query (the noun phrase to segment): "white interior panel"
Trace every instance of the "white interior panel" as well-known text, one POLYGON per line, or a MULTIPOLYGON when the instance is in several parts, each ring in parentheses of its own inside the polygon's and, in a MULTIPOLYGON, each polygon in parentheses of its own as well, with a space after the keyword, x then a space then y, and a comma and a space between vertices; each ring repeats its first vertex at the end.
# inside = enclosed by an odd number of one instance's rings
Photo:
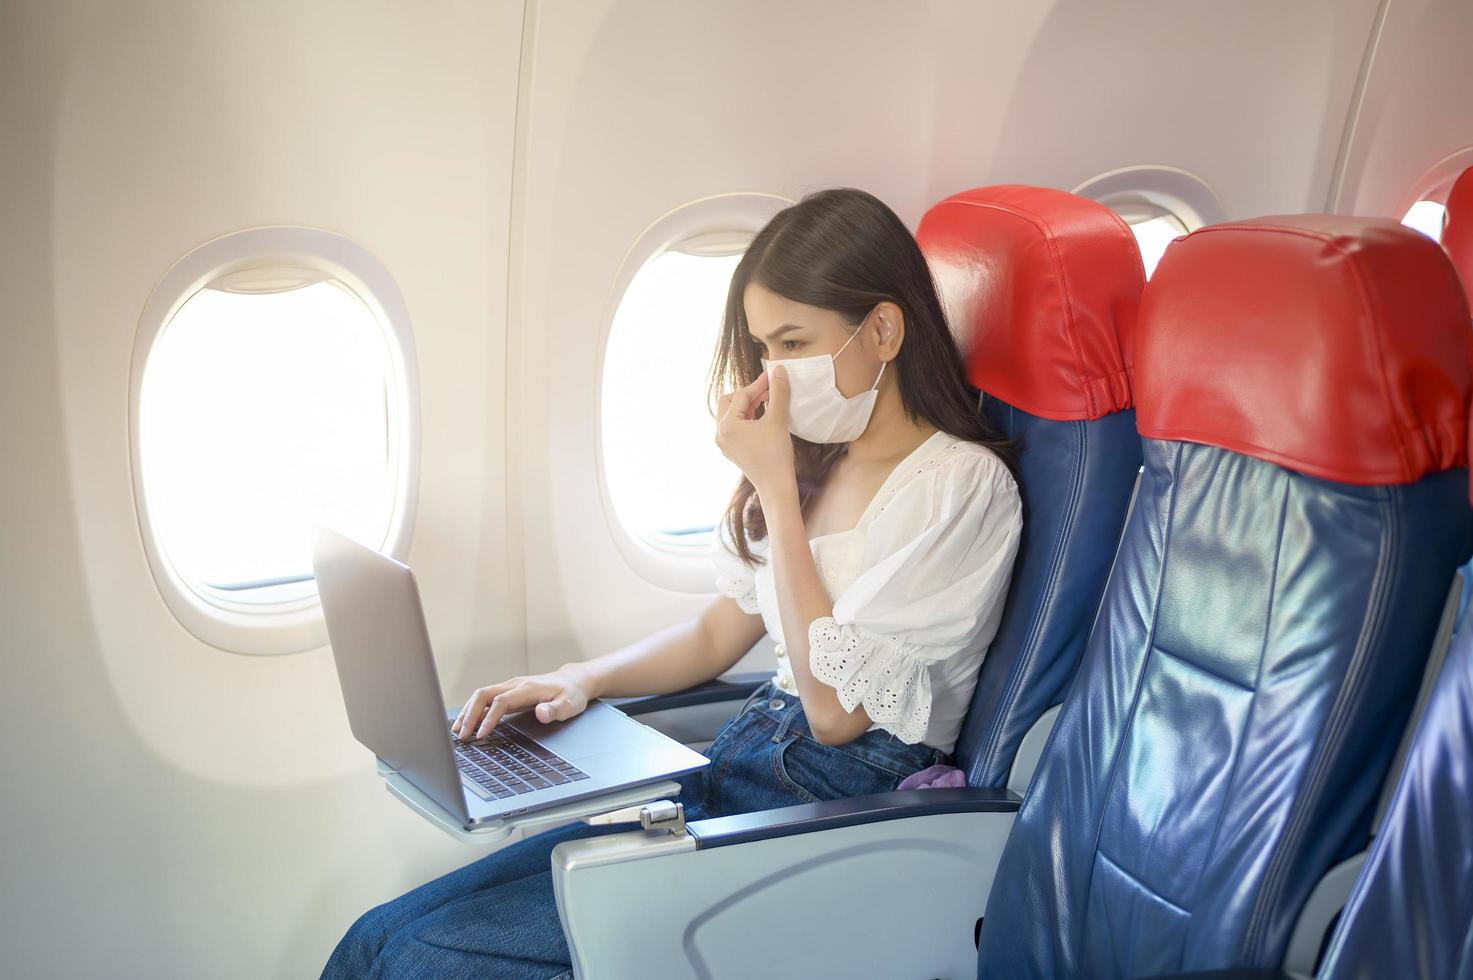
POLYGON ((1460 0, 1402 0, 1389 4, 1366 76, 1365 92, 1350 138, 1346 158, 1344 187, 1334 203, 1338 211, 1400 218, 1418 196, 1438 188, 1445 197, 1448 182, 1473 163, 1473 57, 1469 57, 1473 33, 1473 4, 1460 0))
MULTIPOLYGON (((8 976, 315 977, 342 932, 363 911, 475 857, 391 798, 348 729, 329 649, 267 657, 232 654, 204 643, 176 622, 155 586, 139 536, 128 444, 129 371, 141 310, 172 264, 202 243, 241 229, 285 224, 324 229, 357 242, 388 269, 409 310, 419 384, 419 487, 408 558, 419 578, 447 700, 463 699, 474 686, 600 654, 698 610, 707 597, 653 585, 615 547, 595 470, 601 344, 617 299, 610 290, 633 242, 672 209, 718 194, 751 193, 796 198, 824 186, 861 186, 887 201, 913 229, 928 205, 962 188, 1006 180, 1066 187, 1144 163, 1187 170, 1212 188, 1228 217, 1324 208, 1338 186, 1341 207, 1389 214, 1425 168, 1469 143, 1473 17, 1463 0, 1248 2, 819 2, 673 3, 644 0, 385 3, 193 0, 8 0, 0 3, 0 449, 0 733, 6 745, 0 935, 8 976)), ((771 668, 770 644, 760 644, 737 669, 771 668)))
POLYGON ((413 318, 422 414, 421 484, 409 559, 419 573, 446 691, 464 691, 472 676, 521 669, 520 626, 498 544, 504 535, 502 355, 508 197, 522 7, 518 4, 411 5, 46 2, 0 7, 0 182, 4 291, 3 582, 5 797, 4 972, 11 976, 314 976, 345 926, 365 908, 466 861, 467 853, 392 801, 373 772, 372 756, 350 737, 329 649, 272 658, 228 653, 201 643, 173 618, 153 585, 134 516, 127 434, 129 365, 138 316, 152 288, 183 253, 225 232, 264 224, 303 224, 344 234, 374 254, 393 274, 413 318))

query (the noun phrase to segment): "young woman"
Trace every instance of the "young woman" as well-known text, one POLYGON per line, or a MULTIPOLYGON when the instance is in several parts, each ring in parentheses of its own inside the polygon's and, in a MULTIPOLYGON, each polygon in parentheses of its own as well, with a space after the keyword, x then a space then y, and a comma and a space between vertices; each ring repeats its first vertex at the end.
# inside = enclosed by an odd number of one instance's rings
MULTIPOLYGON (((718 595, 701 614, 620 650, 546 674, 516 677, 474 691, 451 728, 462 738, 484 738, 507 713, 531 709, 541 722, 573 717, 595 698, 673 692, 711 679, 730 669, 765 633, 776 639, 777 672, 751 695, 705 751, 712 764, 680 781, 687 820, 893 790, 907 775, 951 758, 983 656, 997 628, 1023 522, 1008 444, 980 415, 924 257, 900 218, 868 192, 842 188, 816 192, 776 215, 756 237, 734 272, 711 376, 719 447, 745 474, 712 541, 718 595)), ((477 976, 560 980, 573 976, 550 881, 550 851, 558 842, 629 829, 573 823, 517 842, 365 913, 339 942, 323 977, 477 976)))

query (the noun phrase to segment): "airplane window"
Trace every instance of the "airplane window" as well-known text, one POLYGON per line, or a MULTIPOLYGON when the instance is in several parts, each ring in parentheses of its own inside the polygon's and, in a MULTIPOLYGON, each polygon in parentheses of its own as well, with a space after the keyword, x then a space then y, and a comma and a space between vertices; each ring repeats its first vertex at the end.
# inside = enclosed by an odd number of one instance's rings
POLYGON ((1443 204, 1429 200, 1422 200, 1413 204, 1402 218, 1401 223, 1418 231, 1440 243, 1446 209, 1443 204))
POLYGON ((1147 279, 1151 278, 1160 260, 1172 241, 1206 225, 1226 220, 1226 215, 1211 187, 1204 180, 1189 172, 1169 165, 1136 165, 1105 172, 1073 188, 1073 192, 1100 202, 1114 210, 1129 226, 1137 241, 1147 279))
POLYGON ((714 423, 707 408, 706 392, 709 369, 720 333, 729 283, 741 254, 699 254, 676 249, 662 251, 647 262, 632 279, 613 317, 604 358, 601 401, 603 462, 610 504, 626 529, 657 544, 702 543, 719 518, 740 477, 740 471, 724 457, 714 443, 714 423))
POLYGON ((1125 215, 1128 224, 1137 241, 1145 269, 1146 279, 1150 278, 1166 248, 1174 238, 1187 234, 1188 230, 1180 219, 1168 212, 1160 211, 1153 214, 1144 214, 1139 217, 1129 214, 1125 215))
POLYGON ((139 403, 139 461, 152 531, 174 571, 198 594, 235 603, 275 603, 315 595, 310 554, 311 522, 324 520, 360 541, 382 543, 396 507, 398 398, 387 336, 374 314, 354 292, 336 280, 309 273, 298 278, 236 290, 224 279, 191 294, 159 334, 146 362, 139 403))

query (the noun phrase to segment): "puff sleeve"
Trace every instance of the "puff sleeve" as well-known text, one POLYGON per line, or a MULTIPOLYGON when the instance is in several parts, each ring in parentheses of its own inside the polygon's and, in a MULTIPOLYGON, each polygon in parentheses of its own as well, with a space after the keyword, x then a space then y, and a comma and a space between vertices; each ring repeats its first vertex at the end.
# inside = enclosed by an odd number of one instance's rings
POLYGON ((736 599, 738 606, 746 613, 757 614, 759 610, 755 589, 755 569, 742 560, 736 553, 726 521, 719 521, 712 536, 709 555, 715 570, 716 592, 736 599))
POLYGON ((813 620, 808 629, 810 668, 814 677, 835 689, 846 712, 863 703, 867 714, 910 745, 925 738, 932 706, 931 664, 966 653, 978 656, 995 634, 1011 576, 1022 526, 1022 508, 1017 486, 1001 460, 983 447, 948 454, 940 464, 906 481, 884 504, 867 529, 861 572, 834 601, 832 615, 813 620))

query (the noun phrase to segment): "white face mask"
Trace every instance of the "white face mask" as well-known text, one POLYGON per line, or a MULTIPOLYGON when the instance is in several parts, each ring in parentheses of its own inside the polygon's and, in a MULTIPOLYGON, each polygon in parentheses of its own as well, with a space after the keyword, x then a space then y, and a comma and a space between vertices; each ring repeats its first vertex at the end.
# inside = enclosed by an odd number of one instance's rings
MULTIPOLYGON (((836 353, 781 360, 788 378, 790 394, 788 411, 790 432, 807 441, 817 443, 834 443, 849 442, 859 437, 868 425, 877 397, 877 388, 885 366, 884 362, 871 388, 855 396, 846 398, 835 384, 834 359, 860 334, 857 329, 836 353)), ((764 358, 762 363, 770 378, 771 364, 764 358)))

